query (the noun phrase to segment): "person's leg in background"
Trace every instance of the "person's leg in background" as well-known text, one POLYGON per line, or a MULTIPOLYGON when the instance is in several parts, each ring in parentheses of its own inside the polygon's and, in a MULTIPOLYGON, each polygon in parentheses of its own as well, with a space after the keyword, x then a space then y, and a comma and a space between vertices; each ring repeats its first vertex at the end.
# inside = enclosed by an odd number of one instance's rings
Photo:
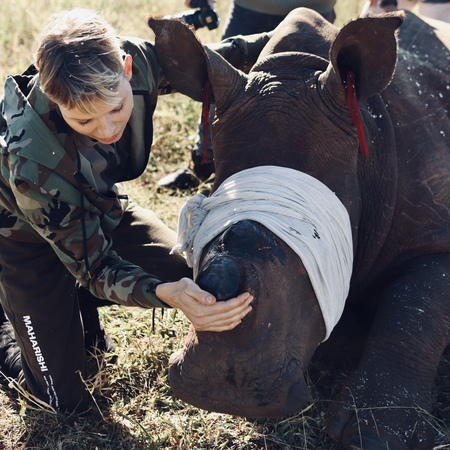
POLYGON ((419 15, 429 18, 446 22, 450 22, 450 0, 438 1, 434 0, 432 1, 424 0, 419 1, 419 15))

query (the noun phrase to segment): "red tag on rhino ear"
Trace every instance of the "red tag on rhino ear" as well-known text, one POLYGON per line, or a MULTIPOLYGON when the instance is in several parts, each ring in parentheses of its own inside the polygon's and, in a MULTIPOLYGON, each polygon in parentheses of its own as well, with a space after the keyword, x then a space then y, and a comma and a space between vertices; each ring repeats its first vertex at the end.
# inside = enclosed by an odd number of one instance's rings
POLYGON ((368 149, 361 117, 357 99, 355 83, 355 79, 354 75, 352 71, 348 71, 346 79, 347 89, 347 102, 350 113, 357 132, 360 147, 360 151, 363 156, 368 156, 368 149))
POLYGON ((202 151, 203 155, 202 160, 202 164, 208 163, 208 150, 207 146, 208 142, 208 136, 210 111, 211 101, 211 85, 208 79, 204 84, 203 100, 201 117, 202 131, 202 151))

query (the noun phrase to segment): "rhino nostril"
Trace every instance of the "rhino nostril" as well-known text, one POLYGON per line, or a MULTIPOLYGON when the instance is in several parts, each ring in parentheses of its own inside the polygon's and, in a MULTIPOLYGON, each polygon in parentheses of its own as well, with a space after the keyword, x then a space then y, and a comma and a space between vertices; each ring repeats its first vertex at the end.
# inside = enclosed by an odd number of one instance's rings
POLYGON ((237 262, 225 256, 221 256, 220 258, 214 259, 204 268, 197 278, 196 283, 203 289, 209 292, 215 296, 217 300, 222 301, 232 298, 238 295, 241 276, 240 270, 237 262))

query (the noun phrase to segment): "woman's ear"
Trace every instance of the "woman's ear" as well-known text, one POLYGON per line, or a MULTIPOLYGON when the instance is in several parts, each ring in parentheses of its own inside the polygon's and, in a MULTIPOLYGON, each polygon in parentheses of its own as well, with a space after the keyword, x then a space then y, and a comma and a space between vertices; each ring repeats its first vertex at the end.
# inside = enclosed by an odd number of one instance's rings
POLYGON ((124 60, 124 65, 125 73, 129 81, 132 77, 132 56, 128 54, 126 54, 124 60))

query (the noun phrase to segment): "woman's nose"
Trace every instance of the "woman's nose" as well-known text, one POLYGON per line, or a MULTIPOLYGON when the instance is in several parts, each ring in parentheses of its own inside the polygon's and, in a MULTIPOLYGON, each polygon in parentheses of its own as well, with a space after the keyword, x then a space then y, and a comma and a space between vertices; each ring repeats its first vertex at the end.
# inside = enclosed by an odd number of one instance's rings
POLYGON ((115 127, 114 123, 110 120, 106 119, 104 119, 98 124, 97 129, 97 133, 98 137, 102 138, 106 138, 114 134, 115 127))

